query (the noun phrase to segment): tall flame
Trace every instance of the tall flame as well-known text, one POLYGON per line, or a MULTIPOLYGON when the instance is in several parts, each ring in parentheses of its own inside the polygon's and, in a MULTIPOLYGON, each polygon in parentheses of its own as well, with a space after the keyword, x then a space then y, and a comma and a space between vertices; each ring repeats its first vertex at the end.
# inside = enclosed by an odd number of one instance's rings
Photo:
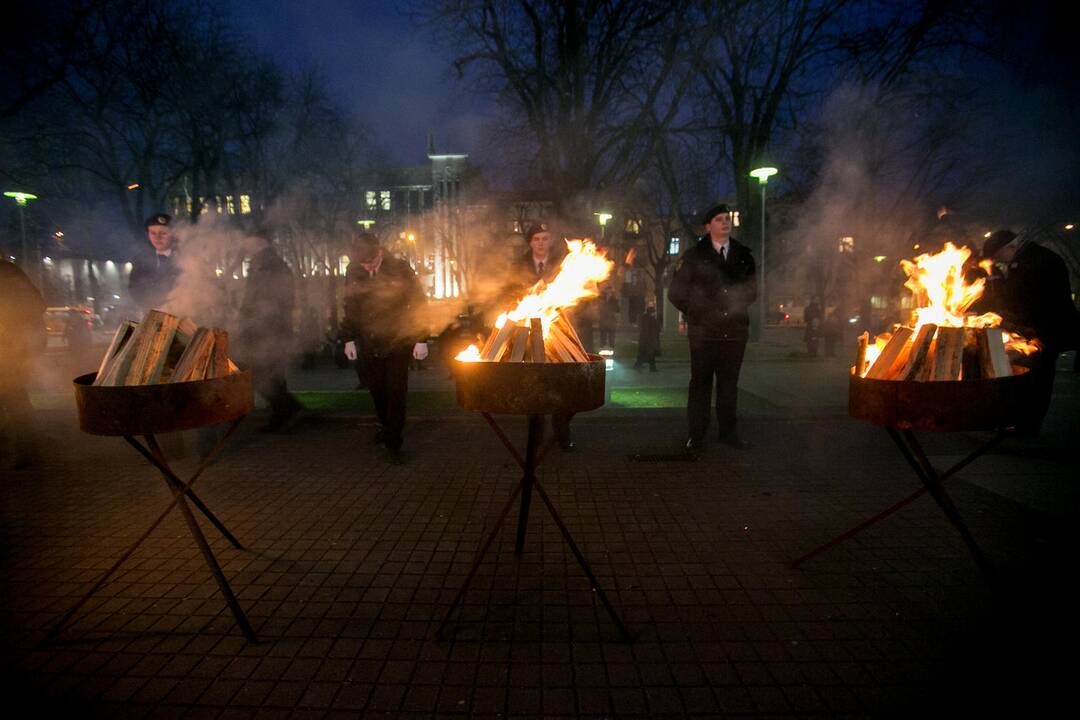
MULTIPOLYGON (((914 294, 915 306, 912 312, 911 323, 915 335, 921 326, 932 323, 940 327, 959 327, 992 328, 1001 326, 1002 317, 992 311, 979 315, 969 314, 968 310, 984 293, 986 281, 982 277, 969 282, 966 277, 967 264, 973 252, 968 248, 955 246, 948 241, 940 253, 919 255, 912 260, 901 260, 900 265, 908 278, 904 285, 914 294)), ((1005 348, 1023 354, 1030 354, 1042 349, 1037 339, 1025 339, 1018 334, 1001 330, 1005 348)), ((873 364, 891 337, 891 332, 876 337, 867 347, 863 375, 873 364)), ((989 274, 991 269, 990 260, 983 260, 978 265, 989 274)))
MULTIPOLYGON (((549 282, 541 280, 536 283, 512 310, 500 314, 495 323, 495 328, 502 328, 507 321, 516 323, 539 317, 546 337, 551 323, 562 308, 574 306, 583 300, 599 296, 597 285, 608 279, 615 264, 590 240, 570 240, 566 242, 568 251, 561 264, 559 273, 549 282)), ((479 349, 474 345, 459 353, 457 360, 474 361, 480 359, 479 349)))

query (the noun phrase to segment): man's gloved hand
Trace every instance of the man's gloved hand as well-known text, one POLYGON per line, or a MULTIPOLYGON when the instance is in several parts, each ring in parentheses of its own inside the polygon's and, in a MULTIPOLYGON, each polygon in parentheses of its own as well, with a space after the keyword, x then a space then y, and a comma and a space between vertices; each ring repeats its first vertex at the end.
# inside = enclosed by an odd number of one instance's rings
POLYGON ((352 361, 356 360, 357 356, 357 352, 356 345, 354 341, 347 341, 344 346, 344 351, 345 355, 348 360, 352 361))
POLYGON ((428 355, 428 348, 427 343, 423 342, 415 343, 413 350, 413 358, 419 361, 426 359, 428 355))

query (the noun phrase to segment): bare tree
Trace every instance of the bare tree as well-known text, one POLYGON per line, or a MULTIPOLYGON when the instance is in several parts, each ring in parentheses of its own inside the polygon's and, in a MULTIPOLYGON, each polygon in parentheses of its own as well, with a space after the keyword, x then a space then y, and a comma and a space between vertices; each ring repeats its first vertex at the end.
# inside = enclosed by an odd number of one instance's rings
POLYGON ((598 191, 616 191, 631 184, 643 172, 655 144, 676 115, 693 75, 684 61, 685 41, 682 30, 688 3, 680 0, 431 0, 423 17, 431 27, 461 50, 454 64, 460 74, 474 72, 480 89, 498 96, 516 126, 532 139, 535 170, 561 215, 571 215, 585 196, 598 191))

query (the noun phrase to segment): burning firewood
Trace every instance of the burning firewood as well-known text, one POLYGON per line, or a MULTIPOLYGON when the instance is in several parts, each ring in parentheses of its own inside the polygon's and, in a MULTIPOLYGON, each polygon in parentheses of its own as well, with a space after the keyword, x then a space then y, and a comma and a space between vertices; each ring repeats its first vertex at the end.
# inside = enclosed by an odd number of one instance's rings
POLYGON ((480 348, 474 344, 455 358, 462 361, 484 362, 588 363, 591 359, 564 310, 580 301, 597 295, 597 285, 608 277, 613 265, 592 242, 586 241, 568 241, 569 252, 562 262, 559 274, 549 282, 538 281, 519 302, 516 308, 500 315, 493 329, 480 348))
POLYGON ((860 337, 855 373, 867 379, 909 381, 950 381, 998 378, 1012 376, 1014 372, 1008 353, 1029 354, 1041 350, 1037 340, 1031 340, 1000 330, 1001 317, 992 312, 977 316, 967 311, 982 294, 985 282, 981 279, 968 283, 963 269, 972 251, 947 243, 939 254, 919 256, 912 261, 902 260, 901 265, 909 278, 905 286, 913 292, 915 303, 911 326, 897 325, 891 334, 878 336, 872 344, 860 337))
POLYGON ((151 310, 141 323, 125 322, 119 327, 102 360, 93 384, 101 386, 136 385, 183 382, 222 377, 238 370, 227 356, 227 332, 218 328, 201 328, 189 319, 184 319, 156 310, 151 310))

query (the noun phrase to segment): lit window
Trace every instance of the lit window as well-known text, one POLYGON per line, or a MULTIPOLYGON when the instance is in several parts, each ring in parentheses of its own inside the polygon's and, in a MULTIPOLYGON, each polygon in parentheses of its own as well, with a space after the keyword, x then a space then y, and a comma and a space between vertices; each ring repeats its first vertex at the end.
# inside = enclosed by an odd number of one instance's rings
POLYGON ((235 210, 234 197, 231 195, 226 196, 227 204, 227 212, 231 215, 235 214, 235 210))
POLYGON ((250 214, 251 212, 250 195, 240 195, 240 210, 241 214, 250 214))
POLYGON ((391 210, 391 194, 389 190, 384 190, 379 192, 380 198, 380 205, 382 210, 387 211, 391 210))
POLYGON ((733 227, 740 227, 740 215, 739 211, 733 211, 729 214, 731 214, 731 218, 733 227))
POLYGON ((673 255, 678 255, 680 251, 680 239, 677 237, 671 237, 669 243, 668 254, 673 255))
POLYGON ((367 191, 365 195, 365 200, 367 209, 372 211, 377 210, 378 206, 377 201, 377 196, 376 192, 372 191, 367 191))
POLYGON ((850 236, 846 236, 839 239, 838 250, 841 253, 853 253, 854 249, 854 238, 850 236))
POLYGON ((206 214, 209 210, 209 206, 206 198, 200 198, 199 200, 201 208, 200 214, 206 214))
POLYGON ((884 296, 872 295, 870 301, 871 299, 871 307, 879 310, 887 308, 887 300, 884 296))
POLYGON ((625 231, 632 234, 638 234, 640 231, 640 224, 637 220, 631 219, 626 222, 625 231))

